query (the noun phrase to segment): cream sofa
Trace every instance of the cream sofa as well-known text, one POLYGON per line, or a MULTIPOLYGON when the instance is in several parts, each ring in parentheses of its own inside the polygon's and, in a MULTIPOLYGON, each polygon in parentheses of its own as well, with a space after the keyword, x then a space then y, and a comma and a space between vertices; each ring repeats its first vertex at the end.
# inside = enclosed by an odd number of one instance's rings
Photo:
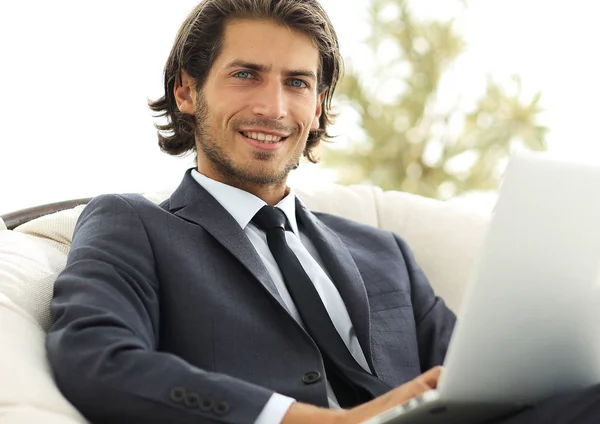
MULTIPOLYGON (((65 264, 74 225, 84 205, 32 220, 10 231, 0 219, 0 424, 70 424, 87 422, 62 396, 54 384, 45 355, 44 344, 45 331, 49 325, 49 306, 54 280, 65 264)), ((412 248, 419 263, 429 278, 437 294, 445 299, 453 310, 458 311, 465 286, 488 223, 488 217, 460 209, 455 205, 398 192, 384 192, 377 187, 363 186, 347 187, 336 185, 312 190, 296 189, 298 194, 311 209, 340 215, 360 222, 394 231, 403 237, 412 248)), ((147 194, 146 196, 157 203, 167 197, 168 193, 147 194)))

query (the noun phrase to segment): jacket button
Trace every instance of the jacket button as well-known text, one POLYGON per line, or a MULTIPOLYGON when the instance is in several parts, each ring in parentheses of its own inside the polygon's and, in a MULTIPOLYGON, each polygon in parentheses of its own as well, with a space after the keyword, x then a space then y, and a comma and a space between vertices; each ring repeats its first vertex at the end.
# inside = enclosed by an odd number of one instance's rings
POLYGON ((321 373, 317 371, 311 371, 306 373, 305 373, 302 379, 302 381, 306 384, 313 384, 321 380, 321 373))
POLYGON ((184 401, 184 405, 189 408, 198 408, 201 400, 199 395, 195 393, 188 393, 184 401))
POLYGON ((218 415, 225 415, 228 411, 229 413, 229 406, 227 402, 222 402, 224 401, 217 403, 214 407, 214 413, 218 415))
POLYGON ((200 403, 199 408, 204 412, 208 412, 213 408, 214 404, 214 400, 211 398, 203 398, 200 403))
POLYGON ((187 394, 185 389, 181 387, 176 387, 171 390, 170 394, 170 398, 175 402, 179 403, 183 402, 186 398, 186 394, 187 394))

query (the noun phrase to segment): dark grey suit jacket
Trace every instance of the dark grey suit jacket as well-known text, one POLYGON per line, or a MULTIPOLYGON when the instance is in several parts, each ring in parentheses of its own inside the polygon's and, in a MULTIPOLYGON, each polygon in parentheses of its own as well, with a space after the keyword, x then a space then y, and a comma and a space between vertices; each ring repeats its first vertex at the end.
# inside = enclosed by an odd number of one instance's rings
MULTIPOLYGON (((103 195, 92 200, 78 219, 66 267, 57 279, 51 308, 53 323, 47 337, 47 352, 58 385, 66 397, 93 423, 252 423, 275 391, 315 405, 328 406, 322 358, 311 337, 291 318, 269 275, 250 241, 231 215, 191 177, 189 170, 178 189, 160 207, 137 195, 103 195)), ((300 228, 308 234, 322 258, 345 303, 357 335, 372 371, 391 386, 398 386, 443 361, 456 318, 435 295, 404 242, 395 234, 325 214, 313 214, 297 201, 297 217, 300 228)))

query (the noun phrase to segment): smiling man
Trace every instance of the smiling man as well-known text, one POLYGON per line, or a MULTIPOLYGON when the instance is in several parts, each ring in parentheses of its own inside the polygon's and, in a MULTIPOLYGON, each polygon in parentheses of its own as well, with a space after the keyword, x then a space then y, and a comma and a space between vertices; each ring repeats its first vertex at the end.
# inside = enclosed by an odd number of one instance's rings
MULTIPOLYGON (((157 206, 138 195, 102 195, 90 202, 79 218, 65 269, 57 279, 51 309, 53 321, 45 344, 57 384, 66 397, 93 423, 285 423, 359 423, 436 386, 456 318, 435 295, 403 240, 397 235, 329 215, 311 213, 286 184, 288 174, 298 166, 302 156, 314 161, 314 149, 326 134, 331 118, 330 104, 342 67, 336 35, 327 16, 316 0, 206 0, 198 5, 183 23, 165 67, 165 94, 149 106, 168 121, 158 126, 160 149, 175 155, 196 150, 198 166, 187 171, 182 182, 168 200, 157 206)), ((535 422, 529 416, 520 422, 535 422)))

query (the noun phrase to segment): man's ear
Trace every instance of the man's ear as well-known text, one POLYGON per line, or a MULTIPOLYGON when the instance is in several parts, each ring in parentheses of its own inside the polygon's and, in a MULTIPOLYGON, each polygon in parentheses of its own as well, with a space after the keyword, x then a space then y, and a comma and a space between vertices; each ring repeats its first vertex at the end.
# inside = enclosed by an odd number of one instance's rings
POLYGON ((193 115, 195 111, 196 91, 196 86, 195 81, 185 70, 181 70, 181 79, 177 78, 176 79, 174 87, 174 96, 179 110, 183 113, 193 115))
POLYGON ((323 92, 318 94, 316 111, 315 112, 315 116, 312 123, 311 128, 312 131, 319 129, 320 124, 319 120, 322 113, 323 106, 323 102, 325 97, 325 91, 323 92))

